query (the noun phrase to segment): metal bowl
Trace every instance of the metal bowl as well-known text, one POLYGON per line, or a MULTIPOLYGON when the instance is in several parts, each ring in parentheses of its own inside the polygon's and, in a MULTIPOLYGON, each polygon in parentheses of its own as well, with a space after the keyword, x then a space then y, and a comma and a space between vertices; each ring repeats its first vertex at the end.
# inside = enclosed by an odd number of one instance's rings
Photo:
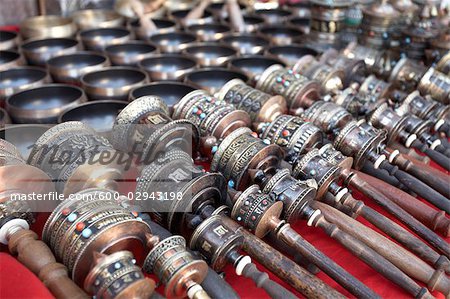
POLYGON ((231 31, 230 27, 226 25, 218 23, 209 23, 207 24, 194 24, 187 27, 187 31, 194 33, 199 41, 215 41, 220 40, 223 36, 231 31))
POLYGON ((25 57, 29 64, 41 66, 45 66, 48 60, 54 57, 61 55, 73 53, 80 49, 80 46, 77 40, 73 39, 65 38, 50 38, 46 39, 36 40, 24 43, 21 48, 25 57))
POLYGON ((18 45, 20 41, 19 35, 15 32, 14 31, 10 31, 0 30, 0 50, 11 50, 17 48, 18 45))
POLYGON ((18 92, 28 89, 37 87, 47 83, 51 82, 50 78, 46 70, 42 68, 38 67, 25 66, 23 67, 12 68, 5 71, 0 72, 0 102, 4 101, 8 97, 18 92))
POLYGON ((164 80, 180 80, 186 73, 191 71, 195 69, 197 65, 196 60, 182 55, 172 54, 161 54, 142 60, 139 64, 140 68, 146 71, 150 78, 155 81, 164 80))
MULTIPOLYGON (((224 10, 224 8, 226 1, 221 1, 213 0, 212 3, 207 6, 206 10, 212 14, 216 19, 222 19, 227 17, 228 15, 228 11, 226 10, 224 10)), ((244 4, 239 3, 238 5, 240 9, 240 10, 244 10, 246 8, 244 4)))
POLYGON ((140 41, 132 41, 121 44, 113 45, 106 47, 105 51, 108 57, 113 65, 126 66, 137 66, 140 61, 144 59, 148 58, 154 55, 157 51, 156 47, 146 42, 140 41))
POLYGON ((291 44, 293 45, 277 46, 273 46, 267 49, 265 54, 269 56, 275 57, 284 62, 287 66, 291 66, 295 64, 300 58, 306 55, 310 55, 317 56, 318 52, 310 48, 299 45, 291 44))
POLYGON ((288 19, 292 14, 289 10, 283 9, 259 9, 254 11, 255 14, 265 19, 266 23, 271 24, 281 24, 287 21, 288 19))
POLYGON ((14 67, 21 66, 25 64, 25 61, 23 57, 19 52, 11 51, 0 51, 0 71, 7 70, 14 67))
POLYGON ((270 41, 263 36, 254 34, 232 33, 234 34, 229 34, 224 37, 221 41, 223 44, 232 46, 234 48, 238 51, 240 55, 258 54, 262 54, 265 48, 269 46, 270 41))
MULTIPOLYGON (((243 15, 244 25, 243 31, 247 32, 254 32, 256 31, 265 24, 266 24, 266 22, 264 18, 255 14, 247 14, 243 15)), ((224 17, 224 22, 230 26, 231 26, 231 20, 227 16, 225 19, 224 17)))
POLYGON ((170 113, 173 114, 174 105, 178 103, 183 96, 197 89, 192 86, 185 83, 177 82, 166 82, 154 82, 144 86, 136 88, 130 92, 130 102, 140 97, 149 95, 153 95, 162 98, 169 108, 170 113))
POLYGON ((41 123, 45 124, 56 123, 59 115, 64 110, 74 107, 87 100, 84 91, 80 88, 75 86, 63 84, 49 84, 16 93, 6 100, 6 109, 15 123, 41 123))
POLYGON ((86 74, 81 77, 81 83, 90 100, 127 100, 129 92, 132 89, 148 82, 147 75, 142 71, 136 68, 120 67, 109 67, 102 70, 91 72, 86 74))
POLYGON ((7 111, 2 108, 0 108, 0 128, 2 128, 6 125, 9 124, 11 124, 11 120, 7 111))
POLYGON ((96 9, 77 10, 72 16, 73 20, 80 30, 92 29, 97 28, 107 28, 120 27, 124 25, 124 18, 112 10, 96 9))
POLYGON ((175 21, 180 24, 183 24, 187 26, 193 24, 200 24, 211 23, 215 20, 212 14, 206 10, 204 12, 202 16, 202 17, 196 19, 186 20, 185 21, 185 17, 190 13, 191 9, 180 9, 176 10, 173 10, 169 12, 169 17, 175 21))
POLYGON ((234 70, 238 70, 246 74, 250 78, 250 82, 254 85, 259 78, 259 75, 266 69, 270 66, 275 64, 279 64, 285 66, 285 64, 276 58, 267 57, 260 55, 254 55, 250 56, 239 57, 235 58, 230 61, 229 64, 230 69, 234 70))
POLYGON ((120 28, 104 28, 92 29, 84 30, 80 32, 80 38, 82 42, 86 49, 96 51, 103 51, 107 46, 116 44, 120 44, 128 41, 131 39, 131 35, 130 31, 124 28, 120 28))
POLYGON ((298 28, 304 32, 307 33, 309 33, 310 29, 310 18, 308 17, 292 17, 294 18, 290 18, 289 22, 287 23, 291 26, 298 28))
POLYGON ((231 59, 237 55, 237 51, 233 47, 222 45, 215 43, 195 43, 188 46, 183 52, 187 55, 194 57, 199 65, 204 66, 221 66, 225 65, 231 59))
POLYGON ((103 101, 87 102, 65 111, 58 117, 58 123, 70 121, 80 121, 96 130, 98 132, 102 133, 111 131, 117 116, 123 108, 127 106, 128 102, 124 101, 110 100, 105 100, 103 101))
POLYGON ((165 33, 172 32, 176 31, 177 27, 177 25, 174 21, 167 19, 157 19, 151 18, 151 19, 157 28, 157 30, 155 31, 149 31, 147 30, 143 27, 141 27, 139 18, 130 22, 130 26, 132 30, 138 39, 145 40, 149 39, 152 35, 165 33))
POLYGON ((197 88, 207 90, 210 94, 214 94, 218 92, 226 83, 232 79, 236 78, 240 79, 245 82, 248 80, 247 76, 243 73, 238 71, 230 70, 223 68, 205 68, 188 73, 185 77, 185 82, 197 88))
POLYGON ((39 124, 17 124, 13 125, 8 125, 4 128, 0 130, 0 138, 5 140, 15 145, 25 160, 28 160, 29 155, 38 138, 42 136, 52 125, 45 124, 47 125, 39 124))
POLYGON ((193 34, 185 32, 178 31, 172 32, 154 35, 150 37, 150 41, 157 46, 161 53, 180 53, 189 44, 196 41, 196 36, 193 34))
POLYGON ((273 44, 278 45, 289 45, 293 43, 294 39, 298 38, 304 34, 304 32, 294 27, 288 26, 274 25, 269 26, 265 26, 260 29, 259 28, 259 32, 272 42, 273 44))
POLYGON ((20 32, 24 39, 28 39, 63 38, 67 38, 71 37, 75 35, 77 29, 71 18, 69 18, 53 15, 48 15, 44 16, 38 16, 29 18, 22 22, 20 26, 20 32))
POLYGON ((74 84, 78 85, 81 83, 80 78, 85 74, 94 71, 102 69, 105 67, 109 66, 109 62, 106 56, 93 52, 76 52, 76 53, 59 56, 53 58, 48 61, 47 64, 48 69, 54 81, 60 83, 74 84))

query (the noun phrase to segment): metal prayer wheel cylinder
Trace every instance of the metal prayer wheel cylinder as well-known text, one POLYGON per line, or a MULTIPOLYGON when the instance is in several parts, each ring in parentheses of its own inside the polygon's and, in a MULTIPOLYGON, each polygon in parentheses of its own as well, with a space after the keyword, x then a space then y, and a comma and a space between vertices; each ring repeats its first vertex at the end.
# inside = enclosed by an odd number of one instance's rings
POLYGON ((433 22, 434 21, 426 19, 415 22, 408 27, 402 30, 403 35, 402 44, 402 48, 406 53, 407 57, 413 59, 417 60, 421 60, 424 58, 426 49, 428 49, 432 40, 437 38, 439 34, 440 30, 433 22))
POLYGON ((330 49, 322 54, 319 61, 327 64, 334 69, 339 70, 343 70, 344 74, 343 82, 344 86, 348 86, 354 82, 361 84, 364 79, 367 72, 365 64, 363 60, 351 59, 343 55, 338 53, 335 49, 330 49))
POLYGON ((265 127, 261 135, 262 140, 268 140, 272 143, 284 148, 286 152, 293 150, 297 155, 301 155, 309 148, 313 148, 323 143, 323 134, 320 129, 311 123, 303 121, 300 117, 293 116, 284 114, 279 116, 272 122, 265 127))
POLYGON ((318 127, 326 134, 330 134, 342 128, 353 119, 352 115, 346 110, 342 107, 332 102, 318 101, 309 108, 304 111, 302 118, 313 123, 314 125, 318 127))
POLYGON ((240 251, 243 243, 243 238, 242 234, 236 233, 239 228, 239 225, 227 217, 220 215, 213 215, 202 222, 194 231, 191 239, 189 247, 193 250, 199 251, 209 262, 210 265, 213 270, 218 271, 222 270, 228 262, 228 255, 233 252, 240 251))
POLYGON ((441 59, 437 62, 436 69, 437 70, 444 74, 447 74, 447 76, 450 76, 450 52, 448 52, 448 53, 441 57, 441 59))
POLYGON ((422 77, 418 85, 418 90, 424 95, 428 94, 434 99, 446 105, 450 104, 450 77, 445 75, 441 72, 437 71, 433 68, 430 68, 422 77))
POLYGON ((89 273, 84 282, 84 289, 96 298, 103 299, 121 298, 129 296, 136 298, 144 298, 151 295, 154 291, 155 285, 154 281, 146 278, 142 272, 140 267, 138 267, 132 253, 128 251, 120 251, 107 255, 97 253, 97 261, 89 273))
POLYGON ((274 201, 267 193, 262 193, 258 186, 259 185, 252 185, 239 194, 238 198, 232 200, 234 201, 231 216, 235 221, 254 233, 256 237, 263 238, 270 230, 270 221, 273 217, 278 218, 280 217, 283 209, 283 203, 280 201, 274 201))
POLYGON ((380 146, 386 138, 385 131, 378 130, 364 123, 357 123, 356 121, 352 121, 344 127, 334 141, 334 147, 346 156, 353 157, 353 168, 357 169, 361 169, 365 161, 374 153, 378 153, 380 146))
POLYGON ((266 144, 263 140, 259 139, 253 135, 251 130, 247 128, 239 128, 228 135, 220 144, 217 149, 214 149, 214 154, 210 168, 212 172, 221 172, 228 181, 228 186, 237 190, 244 190, 250 183, 251 179, 248 170, 251 169, 259 169, 268 172, 274 172, 278 167, 283 157, 283 152, 281 148, 276 145, 270 144, 266 144))
POLYGON ((320 152, 321 157, 333 165, 341 167, 343 169, 349 169, 352 167, 353 163, 353 158, 351 157, 345 156, 339 151, 334 148, 332 144, 326 144, 319 149, 319 154, 320 152))
POLYGON ((80 286, 87 276, 95 259, 94 252, 102 253, 126 250, 137 252, 145 248, 146 240, 146 235, 151 234, 150 227, 140 218, 139 214, 128 209, 128 200, 116 192, 105 189, 98 189, 92 188, 76 193, 76 199, 66 199, 52 212, 44 226, 42 238, 52 250, 58 260, 62 262, 67 267, 72 278, 80 286))
POLYGON ((290 223, 301 218, 304 207, 316 197, 316 189, 308 185, 306 182, 298 180, 291 176, 289 169, 281 169, 265 183, 262 191, 267 194, 274 194, 278 200, 283 203, 283 211, 280 217, 290 223))
POLYGON ((374 112, 370 118, 369 123, 375 127, 386 130, 388 133, 388 137, 387 144, 391 144, 393 142, 398 138, 400 133, 404 130, 407 123, 407 116, 401 116, 396 113, 384 103, 376 110, 374 112))
POLYGON ((389 82, 393 83, 393 85, 402 90, 410 91, 414 90, 417 86, 419 82, 426 72, 426 68, 412 60, 407 58, 402 58, 394 67, 389 78, 389 82))
POLYGON ((218 99, 233 105, 237 109, 245 110, 249 115, 252 122, 256 125, 262 122, 271 122, 280 115, 287 112, 286 100, 281 96, 278 95, 274 96, 267 94, 259 90, 247 85, 241 79, 233 79, 225 84, 218 94, 218 99))
POLYGON ((208 267, 204 261, 196 259, 186 250, 186 242, 184 238, 180 236, 172 236, 158 242, 152 249, 147 256, 144 263, 143 268, 147 273, 155 273, 165 286, 165 296, 168 298, 182 298, 186 296, 187 291, 192 285, 201 283, 207 275, 208 267))
POLYGON ((347 0, 337 0, 329 1, 317 0, 309 1, 311 5, 311 31, 314 31, 330 33, 335 33, 340 31, 344 28, 344 24, 346 16, 346 11, 352 4, 352 2, 347 0))
POLYGON ((405 131, 416 135, 419 137, 427 138, 425 137, 432 137, 427 133, 432 130, 431 129, 433 124, 430 120, 424 120, 414 115, 407 115, 406 118, 407 118, 407 122, 405 126, 405 131))
POLYGON ((290 111, 297 114, 300 108, 308 107, 314 102, 320 98, 320 87, 319 83, 304 76, 293 72, 292 70, 288 70, 279 65, 272 65, 262 73, 256 85, 256 88, 261 90, 270 94, 279 95, 283 96, 286 100, 290 111))
POLYGON ((373 75, 368 76, 364 82, 363 82, 358 91, 361 95, 367 96, 371 96, 377 99, 381 99, 390 98, 390 94, 394 91, 394 87, 392 84, 379 79, 373 75))
POLYGON ((200 130, 201 136, 214 136, 219 139, 223 138, 236 129, 242 127, 249 127, 251 123, 251 119, 247 112, 242 110, 238 110, 233 106, 222 100, 211 96, 205 91, 201 90, 197 90, 189 93, 181 99, 174 109, 173 117, 176 119, 187 119, 193 122, 200 130))
POLYGON ((433 100, 428 98, 422 97, 418 91, 415 91, 406 97, 401 106, 396 110, 399 115, 413 114, 423 119, 430 120, 437 120, 442 119, 450 121, 450 108, 448 105, 444 105, 433 100))
POLYGON ((378 98, 371 95, 364 95, 359 93, 354 89, 352 87, 348 87, 341 92, 336 94, 332 97, 332 101, 340 106, 344 107, 350 114, 356 118, 359 118, 372 111, 377 108, 379 103, 385 100, 378 100, 378 98))
POLYGON ((303 74, 307 77, 313 80, 320 82, 322 89, 323 93, 327 93, 331 91, 339 90, 343 88, 343 82, 345 75, 343 71, 335 69, 324 63, 318 62, 314 57, 310 55, 306 55, 299 60, 293 67, 292 70, 296 73, 303 74))
POLYGON ((383 71, 380 66, 380 62, 383 58, 384 52, 373 48, 362 46, 355 42, 350 42, 346 48, 342 50, 342 55, 350 59, 358 60, 362 60, 365 62, 368 72, 382 75, 383 71))

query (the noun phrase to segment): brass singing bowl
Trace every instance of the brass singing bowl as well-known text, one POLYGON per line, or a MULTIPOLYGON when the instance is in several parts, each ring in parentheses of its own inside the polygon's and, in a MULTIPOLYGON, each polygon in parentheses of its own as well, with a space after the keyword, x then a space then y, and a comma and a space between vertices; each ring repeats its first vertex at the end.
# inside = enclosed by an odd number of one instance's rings
POLYGON ((113 10, 95 9, 87 9, 74 12, 72 15, 73 20, 80 30, 92 29, 97 28, 107 28, 120 27, 124 25, 124 18, 114 11, 113 10))
POLYGON ((206 24, 193 24, 187 27, 187 31, 190 32, 194 33, 199 41, 217 41, 221 39, 225 34, 230 33, 231 30, 229 26, 224 24, 216 23, 208 23, 206 24))
POLYGON ((105 51, 109 59, 113 65, 122 66, 138 66, 139 62, 147 58, 154 56, 157 52, 157 48, 149 43, 141 41, 129 41, 129 42, 113 45, 106 47, 105 51))
POLYGON ((81 31, 79 35, 82 42, 85 48, 89 50, 96 51, 103 51, 107 46, 116 44, 120 44, 125 42, 131 40, 131 32, 124 28, 114 27, 116 28, 105 28, 89 29, 81 31))
POLYGON ((2 128, 6 125, 9 124, 11 124, 11 120, 7 111, 2 108, 0 108, 0 128, 2 128))
POLYGON ((188 46, 187 46, 183 53, 188 56, 195 58, 198 64, 204 67, 215 66, 224 66, 229 60, 233 58, 237 55, 237 51, 232 47, 215 43, 194 43, 188 46))
POLYGON ((306 55, 310 55, 317 56, 318 52, 310 48, 299 45, 293 44, 291 45, 277 46, 273 46, 268 48, 265 53, 266 56, 273 57, 277 58, 282 61, 288 66, 294 65, 299 59, 306 55))
POLYGON ((234 48, 238 51, 240 55, 261 54, 265 51, 263 50, 270 45, 270 41, 262 35, 254 34, 231 33, 233 34, 228 34, 222 38, 220 42, 223 44, 232 46, 234 48))
POLYGON ((150 41, 157 46, 161 53, 179 53, 183 51, 187 46, 189 44, 196 41, 196 37, 194 34, 180 31, 175 31, 177 32, 173 32, 158 34, 156 34, 150 37, 150 41))
POLYGON ((288 45, 293 44, 294 40, 304 35, 304 32, 294 27, 283 25, 272 25, 268 26, 265 26, 259 29, 259 33, 260 33, 268 39, 275 45, 288 45))
POLYGON ((119 100, 126 101, 128 98, 129 92, 134 88, 142 85, 148 82, 148 78, 145 72, 135 68, 127 67, 109 67, 101 70, 88 73, 81 77, 81 84, 90 100, 119 100))
POLYGON ((85 52, 82 51, 71 54, 63 55, 52 58, 47 63, 47 67, 54 81, 60 83, 74 84, 79 85, 81 77, 85 74, 93 71, 100 70, 110 65, 109 61, 106 56, 93 52, 85 52))
MULTIPOLYGON (((249 33, 257 31, 259 28, 266 24, 266 20, 262 17, 255 14, 244 14, 243 16, 244 26, 243 31, 249 33)), ((229 17, 227 17, 223 19, 225 23, 231 26, 231 21, 229 17)))
POLYGON ((64 110, 69 109, 87 101, 84 91, 80 88, 75 86, 63 84, 49 84, 16 93, 6 100, 6 109, 15 123, 26 123, 31 124, 35 123, 48 124, 56 123, 59 115, 64 110))
POLYGON ((237 71, 230 70, 223 68, 205 68, 199 70, 193 71, 185 75, 185 82, 191 85, 200 89, 204 89, 213 95, 215 94, 229 81, 236 78, 240 79, 245 82, 249 79, 247 77, 244 73, 237 71))
POLYGON ((173 32, 177 30, 177 24, 172 20, 160 18, 161 19, 151 18, 150 17, 151 20, 155 25, 157 29, 156 31, 150 31, 145 28, 141 26, 140 21, 139 19, 134 20, 129 23, 132 30, 138 39, 145 40, 149 39, 152 35, 173 32))
POLYGON ((189 25, 196 24, 203 24, 210 23, 214 22, 214 17, 211 13, 206 10, 204 11, 202 16, 200 18, 188 20, 185 20, 185 18, 189 13, 192 9, 178 9, 176 10, 171 10, 169 13, 169 18, 170 18, 179 24, 187 26, 189 25))
POLYGON ((24 39, 34 39, 57 38, 69 38, 75 35, 76 31, 76 26, 73 22, 71 18, 69 18, 53 15, 47 15, 45 16, 37 16, 29 18, 22 22, 20 26, 20 32, 24 39))
POLYGON ((13 51, 9 51, 4 50, 6 51, 0 51, 0 71, 8 70, 9 69, 14 67, 21 66, 25 64, 25 61, 23 57, 19 52, 13 51))
POLYGON ((58 123, 73 121, 81 121, 100 133, 105 133, 111 131, 117 116, 120 112, 129 103, 125 101, 109 100, 105 100, 101 101, 96 101, 84 103, 63 112, 62 112, 58 118, 58 123))
POLYGON ((16 32, 3 30, 0 30, 0 50, 11 50, 16 48, 19 44, 20 40, 19 36, 16 32))
POLYGON ((143 60, 139 63, 139 67, 147 73, 153 81, 170 80, 180 80, 186 73, 196 69, 197 63, 195 59, 181 55, 173 54, 160 54, 143 60))
POLYGON ((51 127, 51 125, 45 124, 16 124, 12 125, 8 125, 1 129, 0 130, 0 138, 1 138, 15 145, 21 154, 22 157, 27 161, 30 153, 32 149, 39 137, 51 127))
POLYGON ((0 72, 0 101, 3 101, 7 98, 15 93, 28 89, 37 87, 47 83, 51 82, 50 78, 47 72, 44 68, 28 66, 12 68, 11 69, 0 72))
POLYGON ((285 64, 276 58, 267 57, 260 55, 252 55, 250 56, 238 57, 231 60, 228 65, 230 69, 234 70, 238 70, 242 72, 247 75, 250 79, 252 84, 255 84, 258 80, 261 73, 271 65, 278 64, 285 66, 285 64))
POLYGON ((44 39, 36 40, 24 43, 21 47, 23 53, 29 64, 41 66, 45 66, 48 60, 54 57, 67 54, 74 53, 80 49, 80 45, 76 39, 64 38, 50 38, 48 39, 44 39))
POLYGON ((254 11, 254 15, 255 14, 265 19, 266 23, 275 25, 277 24, 281 24, 287 21, 288 19, 292 14, 289 10, 283 9, 259 9, 254 11))

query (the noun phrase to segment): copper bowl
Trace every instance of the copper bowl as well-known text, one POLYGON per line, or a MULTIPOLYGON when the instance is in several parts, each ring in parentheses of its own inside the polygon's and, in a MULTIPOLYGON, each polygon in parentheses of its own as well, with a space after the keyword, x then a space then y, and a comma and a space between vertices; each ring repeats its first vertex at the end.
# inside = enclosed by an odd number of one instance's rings
POLYGON ((161 54, 142 60, 139 64, 141 69, 147 72, 151 79, 155 81, 166 80, 180 80, 186 73, 191 71, 195 69, 197 65, 196 60, 186 56, 174 54, 161 54))
POLYGON ((23 57, 19 52, 11 51, 0 51, 0 71, 7 70, 14 67, 21 66, 25 64, 25 61, 23 57))
POLYGON ((178 53, 182 52, 182 50, 186 48, 188 44, 196 41, 196 36, 190 33, 179 31, 175 31, 177 32, 173 32, 158 34, 154 35, 150 37, 150 41, 157 46, 161 53, 178 53))
POLYGON ((15 32, 11 31, 0 30, 0 50, 9 50, 16 49, 20 41, 19 35, 15 32))
POLYGON ((131 35, 130 31, 124 28, 117 28, 104 28, 92 29, 84 30, 80 32, 80 38, 82 42, 86 49, 96 51, 103 51, 107 46, 116 44, 120 44, 128 41, 131 39, 131 35))
POLYGON ((287 21, 292 14, 289 10, 283 9, 259 9, 254 11, 255 14, 265 19, 266 23, 275 25, 277 24, 281 24, 287 21))
POLYGON ((5 71, 0 72, 0 101, 4 101, 8 97, 18 92, 28 89, 37 87, 47 83, 51 82, 50 78, 46 70, 42 68, 38 67, 25 66, 23 67, 12 68, 5 71))
POLYGON ((177 27, 177 25, 174 21, 167 19, 157 19, 151 18, 151 19, 157 28, 157 30, 155 31, 149 31, 142 27, 141 27, 139 18, 130 22, 130 26, 132 30, 138 39, 145 40, 149 39, 152 35, 165 33, 172 32, 176 31, 177 27))
POLYGON ((269 46, 270 42, 268 39, 263 36, 255 34, 250 34, 234 33, 226 35, 222 40, 221 38, 221 43, 232 46, 234 48, 238 51, 240 55, 258 54, 262 54, 265 48, 269 46))
POLYGON ((265 26, 260 29, 259 28, 259 32, 268 39, 275 45, 289 45, 293 43, 294 39, 296 39, 305 34, 304 32, 296 28, 291 26, 272 25, 270 26, 265 26))
POLYGON ((60 83, 74 84, 78 85, 81 83, 80 78, 86 73, 102 69, 105 67, 109 66, 109 62, 106 56, 92 52, 76 52, 76 53, 59 56, 53 58, 48 61, 47 64, 48 69, 54 81, 60 83))
POLYGON ((140 41, 130 41, 122 44, 112 45, 106 47, 105 51, 108 57, 113 65, 124 66, 137 66, 140 61, 147 58, 151 57, 157 53, 156 47, 146 42, 140 41))
POLYGON ((216 93, 229 81, 236 78, 240 79, 245 82, 248 80, 247 76, 243 73, 238 71, 230 70, 223 68, 206 68, 198 70, 189 73, 185 75, 185 82, 197 88, 207 90, 209 93, 214 95, 216 93))
POLYGON ((275 57, 284 62, 287 66, 291 66, 295 64, 300 58, 306 55, 310 55, 317 56, 318 52, 310 48, 299 45, 291 44, 293 45, 277 46, 273 46, 267 49, 265 54, 268 56, 275 57))
POLYGON ((51 126, 47 124, 17 124, 13 125, 8 125, 4 128, 0 130, 0 138, 5 140, 15 145, 25 160, 28 160, 29 155, 38 138, 42 136, 51 126))
POLYGON ((192 86, 185 83, 177 82, 172 82, 169 81, 165 82, 154 82, 144 86, 139 87, 135 89, 130 92, 130 102, 140 97, 150 95, 157 96, 163 99, 169 108, 170 113, 173 114, 174 105, 178 103, 183 96, 197 89, 192 86))
POLYGON ((73 20, 80 30, 92 29, 99 28, 107 28, 120 27, 124 25, 124 18, 112 10, 96 9, 87 9, 74 12, 72 15, 73 20))
POLYGON ((238 70, 242 72, 247 75, 250 79, 250 83, 254 85, 259 78, 259 75, 266 69, 270 66, 275 64, 279 64, 285 66, 285 64, 276 58, 267 57, 260 55, 254 55, 250 56, 239 57, 235 58, 230 61, 229 64, 230 69, 234 70, 238 70))
POLYGON ((109 67, 101 70, 88 73, 82 76, 81 79, 82 86, 90 100, 120 100, 124 101, 128 99, 128 95, 131 89, 144 84, 148 82, 148 78, 145 72, 135 68, 123 67, 109 67))
POLYGON ((71 18, 69 18, 53 15, 46 15, 44 16, 37 16, 29 18, 22 22, 20 26, 20 32, 24 39, 35 39, 58 38, 69 38, 74 36, 77 29, 71 18))
POLYGON ((211 12, 210 14, 206 9, 203 14, 200 18, 189 20, 185 20, 185 18, 189 13, 192 9, 179 9, 177 10, 173 10, 169 12, 169 17, 173 20, 180 24, 188 26, 188 25, 195 24, 202 24, 211 23, 215 20, 211 12))
POLYGON ((96 130, 98 132, 103 133, 111 131, 117 116, 123 108, 127 106, 128 102, 124 101, 110 100, 105 100, 101 101, 97 101, 84 103, 63 112, 58 118, 58 123, 70 121, 80 121, 96 130))
POLYGON ((0 108, 0 128, 2 128, 6 125, 9 124, 11 124, 11 120, 7 111, 2 108, 0 108))
POLYGON ((73 39, 65 38, 50 38, 46 39, 36 40, 24 43, 21 48, 25 57, 29 64, 41 66, 45 66, 48 60, 54 57, 61 55, 73 53, 80 49, 80 46, 77 40, 73 39))
MULTIPOLYGON (((266 22, 264 18, 255 14, 244 14, 243 17, 244 22, 244 26, 243 30, 246 32, 254 32, 256 31, 265 24, 266 24, 266 22)), ((231 20, 227 16, 225 19, 224 17, 224 22, 230 26, 231 26, 231 20)))
POLYGON ((219 40, 224 37, 223 36, 231 31, 230 27, 224 24, 216 23, 209 23, 205 24, 194 24, 187 27, 187 31, 194 33, 199 41, 215 41, 219 40))
POLYGON ((45 124, 56 123, 59 115, 64 110, 74 107, 87 100, 84 91, 80 88, 75 86, 63 84, 49 84, 16 93, 6 100, 6 109, 15 123, 41 123, 45 124))
POLYGON ((224 66, 231 59, 237 55, 237 51, 232 47, 215 43, 195 43, 188 46, 182 53, 195 58, 198 64, 204 67, 207 66, 224 66))

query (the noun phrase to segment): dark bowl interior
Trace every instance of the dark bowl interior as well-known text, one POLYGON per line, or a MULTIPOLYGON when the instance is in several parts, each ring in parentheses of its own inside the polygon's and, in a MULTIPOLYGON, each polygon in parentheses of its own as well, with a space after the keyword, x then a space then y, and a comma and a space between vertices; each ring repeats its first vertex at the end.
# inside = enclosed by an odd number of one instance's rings
MULTIPOLYGON (((255 25, 264 23, 264 18, 260 17, 262 16, 254 15, 244 15, 243 17, 245 25, 255 25)), ((226 17, 225 20, 228 24, 230 21, 229 17, 226 17)))
POLYGON ((284 66, 284 63, 276 59, 266 57, 262 56, 256 56, 244 57, 236 58, 231 60, 230 64, 235 67, 246 73, 250 73, 254 76, 262 73, 266 69, 270 66, 276 64, 280 64, 284 66))
POLYGON ((92 29, 84 31, 83 30, 80 34, 82 38, 92 39, 96 38, 100 38, 110 40, 126 36, 129 34, 129 31, 125 29, 121 28, 99 28, 97 29, 92 29))
POLYGON ((196 66, 196 62, 189 58, 178 55, 163 55, 161 56, 151 57, 141 61, 141 65, 144 69, 149 70, 163 72, 174 72, 180 70, 192 68, 196 66))
POLYGON ((128 103, 124 101, 95 101, 93 102, 89 102, 76 107, 66 111, 60 116, 59 122, 76 121, 80 121, 90 126, 99 132, 103 132, 111 130, 117 116, 123 108, 127 106, 128 103))
POLYGON ((209 23, 211 24, 195 24, 188 27, 189 32, 190 31, 197 32, 210 33, 210 34, 227 32, 231 29, 227 26, 222 24, 215 24, 209 23))
MULTIPOLYGON (((158 29, 162 29, 171 27, 175 26, 175 22, 171 21, 172 20, 160 19, 151 19, 155 25, 158 29)), ((138 19, 133 21, 132 20, 131 25, 133 27, 140 27, 140 20, 138 19)))
POLYGON ((304 34, 303 32, 297 29, 293 28, 278 26, 271 26, 269 27, 265 27, 260 29, 261 34, 262 33, 270 36, 279 38, 288 37, 292 38, 297 37, 304 34))
POLYGON ((310 25, 310 19, 308 18, 302 18, 298 17, 296 18, 292 18, 290 21, 291 24, 295 26, 304 27, 309 27, 310 25))
POLYGON ((49 86, 44 86, 22 91, 11 96, 7 101, 11 106, 25 110, 44 110, 58 108, 71 103, 80 98, 83 94, 81 89, 75 87, 64 85, 51 85, 49 86))
MULTIPOLYGON (((171 12, 171 14, 174 18, 178 19, 182 19, 186 17, 191 10, 189 9, 185 9, 181 10, 175 10, 171 12)), ((205 10, 201 18, 208 18, 212 16, 213 15, 209 12, 205 10)))
POLYGON ((156 44, 165 45, 173 45, 173 46, 187 43, 194 42, 196 39, 195 35, 183 32, 173 32, 169 33, 159 34, 154 35, 149 39, 156 44))
POLYGON ((140 71, 131 69, 115 69, 113 68, 89 73, 83 76, 83 81, 88 84, 93 86, 105 88, 119 88, 128 85, 134 84, 140 82, 146 78, 144 73, 140 71))
POLYGON ((0 88, 2 89, 6 88, 17 87, 41 80, 45 78, 47 74, 45 70, 36 68, 29 68, 26 67, 22 68, 14 68, 1 72, 0 73, 0 88))
POLYGON ((305 47, 298 46, 292 45, 288 45, 290 46, 275 46, 268 49, 268 52, 278 57, 279 59, 292 61, 295 62, 305 55, 311 55, 315 56, 318 54, 315 50, 305 47))
POLYGON ((270 42, 264 38, 263 37, 249 34, 247 35, 237 35, 225 36, 222 40, 225 44, 229 44, 236 48, 242 48, 251 49, 252 47, 259 46, 268 46, 270 42))
MULTIPOLYGON (((208 5, 207 9, 214 11, 220 12, 223 8, 225 3, 225 1, 223 2, 218 2, 212 3, 209 5, 208 5)), ((241 4, 239 4, 240 9, 245 9, 245 6, 241 4)))
POLYGON ((22 125, 15 125, 7 126, 6 128, 0 129, 0 138, 1 138, 15 145, 20 152, 23 158, 27 160, 33 146, 36 143, 37 139, 51 127, 50 125, 28 124, 24 124, 22 125))
POLYGON ((60 56, 55 57, 49 60, 48 63, 49 65, 62 68, 72 69, 77 68, 75 69, 80 69, 86 67, 100 64, 105 62, 107 60, 104 56, 92 53, 76 53, 60 56))
POLYGON ((133 56, 143 54, 150 53, 156 50, 156 49, 157 48, 152 45, 143 43, 122 43, 124 44, 112 45, 107 47, 106 50, 107 53, 116 55, 125 56, 133 56))
POLYGON ((23 44, 22 47, 23 49, 36 52, 53 52, 72 47, 76 46, 78 42, 77 41, 73 39, 61 38, 53 38, 49 39, 46 39, 33 41, 23 44))
POLYGON ((17 59, 20 57, 20 54, 16 52, 12 51, 0 51, 0 64, 3 64, 8 63, 17 59))
POLYGON ((172 107, 181 100, 180 99, 190 92, 196 90, 195 88, 189 85, 181 83, 175 82, 155 82, 135 89, 131 92, 131 96, 135 99, 144 96, 150 95, 154 95, 159 97, 163 99, 166 104, 170 107, 172 107))
POLYGON ((10 31, 0 30, 0 42, 5 42, 13 39, 17 37, 17 33, 10 31))
POLYGON ((255 12, 254 13, 258 15, 271 18, 282 17, 286 17, 292 14, 289 11, 281 9, 258 9, 260 10, 255 10, 255 12))
POLYGON ((192 72, 186 75, 186 79, 190 81, 196 85, 202 88, 208 89, 212 88, 218 90, 229 81, 235 78, 242 79, 245 83, 248 79, 247 76, 239 72, 223 69, 214 68, 212 69, 204 69, 192 72))
POLYGON ((192 55, 199 56, 206 58, 210 58, 223 57, 234 55, 236 54, 236 50, 235 50, 231 48, 218 45, 194 45, 196 46, 187 47, 186 52, 192 55))

